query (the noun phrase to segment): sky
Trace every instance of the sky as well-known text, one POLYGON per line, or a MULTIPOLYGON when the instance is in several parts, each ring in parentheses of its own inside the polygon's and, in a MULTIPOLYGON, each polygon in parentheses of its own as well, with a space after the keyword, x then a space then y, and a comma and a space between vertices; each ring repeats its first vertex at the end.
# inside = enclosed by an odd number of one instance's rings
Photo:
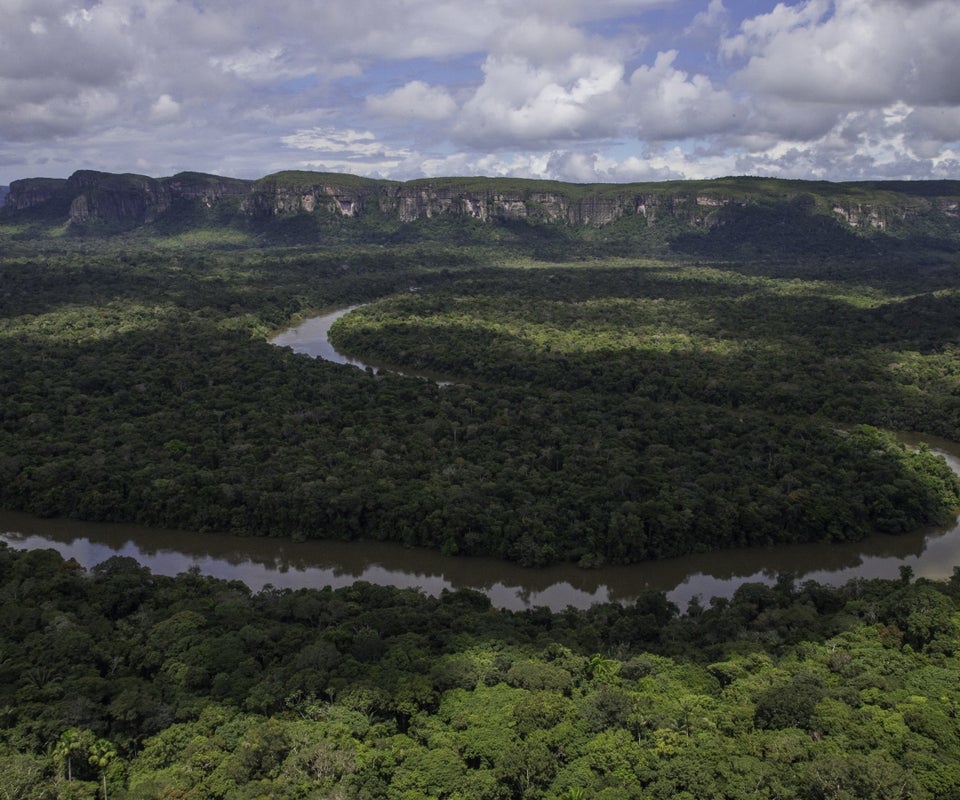
POLYGON ((580 183, 648 181, 744 175, 826 180, 960 178, 960 2, 954 0, 422 0, 0 0, 0 185, 26 176, 65 177, 80 168, 165 176, 188 170, 252 179, 285 169, 305 169, 401 180, 421 177, 477 175, 546 178, 580 183))

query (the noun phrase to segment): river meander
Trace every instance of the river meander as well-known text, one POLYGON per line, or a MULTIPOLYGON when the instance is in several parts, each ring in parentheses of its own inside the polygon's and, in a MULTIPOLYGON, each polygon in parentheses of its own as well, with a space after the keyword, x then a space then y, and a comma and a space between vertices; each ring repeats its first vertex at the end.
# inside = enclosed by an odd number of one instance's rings
MULTIPOLYGON (((0 539, 17 548, 51 548, 89 568, 114 555, 131 556, 157 574, 174 575, 195 567, 203 574, 242 581, 256 591, 270 584, 276 588, 343 587, 359 580, 381 585, 414 588, 436 595, 444 589, 471 588, 485 593, 497 607, 515 609, 544 606, 557 611, 569 606, 581 608, 607 601, 628 602, 646 590, 664 591, 682 610, 691 598, 730 597, 743 582, 773 583, 780 572, 792 572, 798 579, 838 585, 854 578, 896 578, 902 565, 911 567, 917 577, 946 578, 960 562, 960 521, 945 528, 895 536, 877 535, 856 543, 788 545, 701 554, 635 565, 584 570, 568 564, 531 570, 491 559, 444 556, 436 552, 383 543, 316 540, 297 542, 289 540, 153 529, 140 526, 40 519, 24 514, 0 511, 0 539)), ((334 351, 326 336, 332 322, 349 308, 307 321, 272 340, 274 344, 365 369, 368 365, 334 351)), ((924 440, 960 473, 960 445, 924 436, 924 440)), ((909 444, 920 437, 904 437, 909 444)))

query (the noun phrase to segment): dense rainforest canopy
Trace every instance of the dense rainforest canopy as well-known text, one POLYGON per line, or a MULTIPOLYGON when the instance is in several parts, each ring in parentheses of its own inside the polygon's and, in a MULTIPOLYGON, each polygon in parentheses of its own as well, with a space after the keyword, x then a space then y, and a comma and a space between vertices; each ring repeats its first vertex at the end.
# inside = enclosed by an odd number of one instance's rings
MULTIPOLYGON (((633 213, 602 226, 432 216, 404 222, 377 211, 355 222, 328 212, 219 217, 242 207, 172 203, 155 222, 132 229, 88 216, 127 207, 99 189, 77 207, 68 196, 0 214, 0 506, 37 514, 269 536, 391 540, 464 555, 487 554, 533 566, 566 559, 586 567, 753 544, 852 540, 952 519, 960 502, 959 479, 929 449, 904 447, 897 434, 910 431, 960 440, 960 278, 953 207, 939 201, 897 234, 842 225, 821 194, 751 205, 745 194, 698 229, 683 222, 682 208, 656 227, 633 213), (270 334, 325 309, 359 303, 331 332, 340 348, 376 362, 443 375, 444 383, 318 361, 269 344, 270 334)), ((661 595, 581 612, 498 612, 469 591, 436 598, 362 585, 338 591, 260 592, 190 574, 162 579, 121 558, 86 573, 48 551, 23 554, 0 548, 0 798, 523 798, 958 797, 957 581, 858 581, 836 591, 782 577, 775 588, 745 585, 732 601, 695 602, 682 617, 661 595)), ((782 191, 782 185, 730 179, 723 191, 782 191)), ((848 202, 845 220, 865 212, 848 202)))
POLYGON ((615 259, 546 263, 503 252, 435 246, 319 250, 171 247, 122 251, 115 242, 11 243, 0 264, 0 392, 0 503, 7 508, 52 515, 260 535, 387 539, 465 554, 487 554, 534 566, 559 560, 622 563, 706 549, 785 541, 852 540, 877 530, 895 533, 946 519, 958 503, 958 483, 941 459, 900 446, 888 431, 910 430, 960 439, 955 275, 946 265, 774 264, 615 259), (361 371, 300 356, 267 344, 268 333, 318 309, 364 301, 375 303, 342 319, 332 333, 343 347, 362 355, 445 373, 451 385, 361 371))
POLYGON ((433 597, 360 583, 341 590, 265 590, 253 596, 243 584, 184 574, 174 579, 151 575, 130 559, 115 557, 87 573, 50 550, 21 553, 0 546, 0 798, 176 798, 246 799, 499 800, 526 798, 629 800, 738 800, 749 797, 815 800, 822 798, 956 798, 960 779, 960 685, 960 578, 948 582, 859 580, 837 590, 781 576, 775 587, 747 583, 729 600, 692 604, 684 616, 654 592, 627 606, 602 604, 586 611, 496 611, 483 596, 467 590, 433 597))

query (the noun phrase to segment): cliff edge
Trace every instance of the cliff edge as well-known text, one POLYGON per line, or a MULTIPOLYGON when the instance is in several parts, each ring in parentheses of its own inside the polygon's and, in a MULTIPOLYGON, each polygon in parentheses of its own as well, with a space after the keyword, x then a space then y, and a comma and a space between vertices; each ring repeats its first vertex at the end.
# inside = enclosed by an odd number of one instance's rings
POLYGON ((814 235, 842 252, 865 239, 925 238, 952 249, 960 247, 960 181, 834 183, 738 177, 711 180, 626 184, 579 184, 506 178, 453 177, 399 182, 320 172, 281 172, 253 181, 196 173, 182 173, 165 178, 82 170, 65 179, 32 178, 12 182, 0 212, 0 224, 28 220, 79 235, 111 235, 149 227, 159 234, 225 226, 256 232, 261 237, 321 242, 328 240, 408 241, 423 236, 452 235, 452 229, 499 229, 515 236, 566 237, 573 235, 667 242, 675 249, 706 254, 759 236, 766 243, 788 238, 797 243, 814 235))

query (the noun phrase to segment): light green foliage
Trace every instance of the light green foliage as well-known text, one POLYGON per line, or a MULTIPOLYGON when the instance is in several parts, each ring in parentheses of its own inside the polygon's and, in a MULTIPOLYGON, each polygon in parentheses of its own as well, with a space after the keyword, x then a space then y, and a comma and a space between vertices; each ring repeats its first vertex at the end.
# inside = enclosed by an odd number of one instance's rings
MULTIPOLYGON (((110 239, 30 238, 55 224, 53 206, 0 231, 0 505, 39 513, 261 535, 384 539, 536 565, 567 558, 587 566, 768 542, 855 539, 877 529, 895 533, 949 518, 960 501, 960 483, 927 447, 909 448, 887 431, 912 430, 960 438, 956 249, 948 236, 926 249, 884 238, 889 256, 874 257, 876 240, 831 220, 827 187, 732 179, 689 188, 758 198, 704 233, 627 217, 601 230, 532 223, 472 224, 445 217, 407 225, 376 212, 352 229, 332 214, 296 214, 228 229, 200 208, 183 207, 163 225, 110 239), (367 373, 298 356, 267 344, 269 334, 326 308, 371 301, 335 326, 337 343, 373 360, 446 374, 453 384, 367 373), (237 248, 260 234, 310 247, 237 248)), ((0 797, 213 800, 623 798, 955 798, 960 777, 958 581, 859 581, 842 588, 751 584, 684 617, 659 593, 583 611, 500 613, 478 592, 446 592, 440 599, 361 584, 337 591, 250 591, 191 573, 172 579, 153 576, 128 559, 112 559, 88 573, 50 553, 0 549, 0 797)), ((843 201, 887 204, 892 188, 864 184, 843 188, 843 201)), ((330 176, 285 174, 264 180, 302 186, 330 176)), ((532 192, 559 187, 505 181, 499 190, 532 192)), ((564 187, 575 198, 606 189, 564 187)), ((140 178, 118 176, 123 192, 140 178)))
POLYGON ((172 798, 427 798, 500 800, 574 797, 639 799, 777 797, 895 797, 899 787, 914 798, 953 798, 960 760, 957 629, 948 624, 917 628, 913 615, 920 604, 951 624, 959 612, 954 582, 855 581, 839 589, 781 580, 773 587, 746 585, 733 597, 684 616, 650 596, 628 607, 609 605, 564 613, 495 611, 467 591, 436 598, 361 584, 340 590, 240 592, 236 585, 188 574, 162 579, 123 559, 113 559, 86 575, 52 553, 15 551, 0 546, 0 594, 19 598, 0 620, 0 648, 17 667, 0 686, 0 776, 17 798, 172 798), (71 648, 49 648, 43 630, 66 617, 85 637, 97 661, 77 660, 71 648), (256 658, 221 659, 213 645, 242 623, 232 648, 253 647, 256 658), (356 659, 353 632, 375 631, 382 646, 365 660, 356 659), (758 621, 778 633, 742 648, 742 632, 758 621), (217 703, 210 695, 219 684, 244 686, 236 697, 217 703), (312 692, 302 689, 306 663, 317 663, 320 675, 312 692), (646 630, 644 639, 624 644, 623 630, 646 630), (812 604, 822 611, 813 617, 788 613, 812 604), (109 682, 96 677, 100 664, 113 666, 109 682), (850 608, 871 609, 872 621, 859 620, 850 608), (64 723, 85 714, 84 728, 64 723), (659 626, 642 623, 655 610, 659 626))
POLYGON ((55 796, 49 774, 49 766, 41 755, 11 751, 0 754, 0 800, 52 800, 55 796))

